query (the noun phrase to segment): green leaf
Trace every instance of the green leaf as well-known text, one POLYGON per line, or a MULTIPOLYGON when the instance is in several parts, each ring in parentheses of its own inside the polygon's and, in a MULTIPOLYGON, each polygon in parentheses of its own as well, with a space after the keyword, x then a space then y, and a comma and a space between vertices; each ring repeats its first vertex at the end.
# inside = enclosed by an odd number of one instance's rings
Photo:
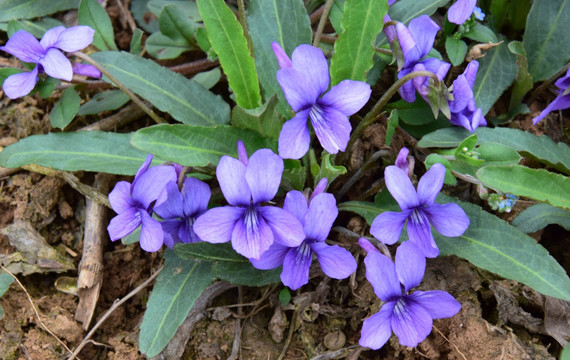
POLYGON ((302 0, 251 0, 249 4, 247 21, 254 50, 256 68, 262 87, 264 99, 269 99, 272 95, 277 94, 280 100, 280 109, 284 111, 287 107, 285 98, 276 78, 276 74, 279 69, 278 63, 271 46, 272 41, 278 42, 287 54, 291 55, 293 51, 299 44, 311 44, 312 32, 309 17, 302 0))
POLYGON ((14 278, 9 274, 5 272, 1 272, 0 275, 0 297, 4 295, 7 290, 9 289, 10 285, 14 282, 14 278))
POLYGON ((534 81, 539 81, 547 79, 552 76, 567 63, 570 58, 570 48, 567 43, 570 43, 570 33, 568 30, 568 19, 570 19, 570 1, 566 0, 550 0, 545 2, 539 1, 534 1, 527 19, 527 24, 523 38, 523 44, 528 56, 529 71, 532 75, 534 81))
POLYGON ((528 66, 526 54, 523 44, 519 41, 511 41, 508 45, 508 50, 516 56, 517 69, 517 73, 511 94, 509 105, 509 112, 511 115, 520 104, 524 96, 533 86, 533 81, 532 77, 528 71, 528 66))
POLYGON ((124 52, 98 52, 91 56, 128 88, 151 103, 159 109, 172 115, 176 120, 193 125, 214 125, 229 123, 229 106, 221 97, 217 96, 205 89, 200 85, 150 60, 124 52))
POLYGON ((145 42, 145 49, 149 54, 159 60, 176 58, 185 51, 189 51, 195 49, 185 38, 180 38, 172 39, 159 32, 157 32, 150 35, 145 42))
POLYGON ((467 45, 464 41, 451 37, 447 37, 445 43, 446 51, 451 62, 453 66, 457 66, 461 64, 464 60, 467 52, 467 45))
POLYGON ((147 5, 152 2, 148 0, 130 0, 130 11, 133 17, 137 23, 145 32, 150 33, 154 33, 159 31, 158 25, 158 21, 157 21, 160 11, 152 16, 154 14, 149 10, 151 10, 147 5))
POLYGON ((445 237, 433 230, 434 238, 440 250, 441 255, 455 255, 467 259, 474 265, 497 274, 505 278, 510 279, 523 283, 544 294, 565 300, 570 300, 570 281, 565 271, 551 255, 540 245, 536 241, 506 222, 482 210, 479 206, 459 201, 446 195, 440 194, 437 199, 438 203, 455 202, 462 208, 470 219, 470 226, 462 236, 451 238, 445 237))
POLYGON ((154 356, 164 349, 188 315, 196 300, 215 278, 211 271, 211 264, 191 261, 179 258, 171 251, 167 250, 164 255, 165 259, 164 267, 159 275, 147 304, 147 308, 140 327, 139 342, 139 350, 149 358, 154 356))
POLYGON ((458 182, 455 177, 451 171, 453 167, 450 161, 446 158, 438 154, 429 154, 425 161, 426 168, 428 171, 430 167, 436 163, 439 163, 445 166, 446 170, 444 179, 444 183, 448 185, 454 185, 458 182))
POLYGON ((190 45, 196 46, 194 38, 195 28, 195 23, 189 18, 179 11, 179 7, 173 4, 170 4, 163 7, 159 17, 159 27, 162 34, 172 39, 184 38, 190 45))
POLYGON ((10 20, 7 29, 8 37, 12 37, 13 34, 19 30, 24 30, 30 33, 35 37, 39 39, 43 36, 46 31, 54 27, 65 25, 58 20, 51 18, 44 18, 37 21, 21 20, 10 20))
POLYGON ((80 132, 50 133, 46 135, 34 135, 23 139, 5 148, 0 154, 0 166, 8 168, 16 168, 30 164, 36 164, 64 171, 77 171, 81 170, 126 175, 134 175, 146 158, 147 154, 136 149, 129 144, 131 133, 122 134, 110 132, 86 131, 80 132))
POLYGON ((478 71, 475 83, 473 87, 473 92, 475 99, 476 105, 481 108, 483 115, 487 113, 503 93, 512 83, 515 79, 517 69, 515 56, 509 52, 505 44, 502 44, 488 51, 486 56, 478 60, 480 65, 478 71))
POLYGON ((97 93, 91 100, 80 106, 78 113, 79 116, 96 114, 105 111, 115 110, 118 109, 127 103, 131 99, 123 91, 119 90, 110 90, 98 93, 97 93))
MULTIPOLYGON (((517 129, 505 128, 495 128, 479 127, 475 132, 478 136, 478 140, 480 144, 488 142, 496 143, 508 146, 519 152, 524 156, 543 162, 567 174, 570 174, 570 147, 563 142, 555 143, 547 136, 537 136, 531 133, 517 129)), ((417 146, 424 147, 440 147, 445 148, 452 147, 456 147, 463 139, 471 134, 468 130, 456 127, 454 128, 440 129, 423 137, 419 142, 417 146)))
POLYGON ((392 211, 399 212, 401 211, 397 203, 393 198, 387 189, 383 189, 375 198, 375 202, 354 201, 350 201, 339 204, 338 207, 339 211, 346 211, 355 213, 363 217, 370 226, 375 218, 380 214, 387 211, 392 211))
POLYGON ((247 109, 255 108, 261 105, 261 98, 259 84, 255 67, 254 61, 250 54, 243 29, 233 13, 226 5, 223 0, 197 0, 197 5, 207 30, 210 41, 214 50, 218 55, 222 67, 228 79, 229 84, 236 96, 236 100, 237 104, 247 109))
POLYGON ((48 1, 42 0, 0 0, 0 22, 7 22, 13 19, 31 19, 48 15, 58 12, 75 8, 77 8, 79 1, 77 0, 52 0, 48 1))
POLYGON ((533 169, 518 165, 511 166, 487 166, 477 171, 477 178, 487 186, 501 191, 505 193, 511 193, 518 196, 522 196, 541 201, 545 201, 554 206, 570 209, 570 178, 562 175, 553 173, 543 169, 533 169))
POLYGON ((362 81, 366 81, 366 73, 373 67, 374 41, 377 35, 381 32, 383 25, 382 19, 386 14, 388 10, 387 0, 353 0, 345 3, 344 11, 342 19, 342 24, 343 32, 335 42, 334 47, 334 54, 331 60, 330 72, 331 76, 331 85, 336 85, 341 81, 347 79, 362 81))
POLYGON ((129 52, 132 54, 136 55, 140 55, 142 52, 142 40, 143 32, 140 28, 136 28, 133 33, 132 38, 130 43, 130 47, 129 52))
POLYGON ((89 26, 95 30, 93 41, 93 45, 102 50, 118 50, 114 40, 114 33, 111 21, 107 13, 97 0, 81 0, 78 11, 78 21, 80 25, 85 25, 89 26))
POLYGON ((75 90, 73 86, 66 88, 63 93, 61 98, 54 106, 50 112, 49 117, 51 125, 55 128, 59 128, 63 130, 73 119, 78 112, 80 105, 81 99, 75 90))
POLYGON ((399 124, 399 116, 398 109, 392 109, 388 118, 385 139, 385 144, 390 147, 392 140, 393 136, 399 124))
POLYGON ((210 89, 218 83, 221 77, 221 73, 220 68, 216 67, 208 71, 204 71, 197 74, 191 80, 198 83, 207 89, 210 89))
POLYGON ((277 108, 278 100, 274 94, 263 106, 249 110, 236 105, 232 111, 232 124, 235 126, 246 129, 250 129, 256 131, 265 137, 268 137, 277 140, 279 136, 283 123, 283 118, 277 108))
POLYGON ((214 244, 203 242, 188 244, 179 244, 175 245, 174 250, 177 255, 183 258, 192 260, 205 261, 212 263, 212 272, 219 278, 231 282, 232 284, 252 286, 263 286, 273 283, 280 282, 280 278, 281 268, 265 271, 254 268, 251 264, 248 259, 235 252, 230 243, 214 244))
POLYGON ((499 41, 496 34, 488 27, 477 23, 470 29, 471 30, 462 35, 468 38, 481 43, 486 43, 491 42, 496 43, 499 41))
POLYGON ((402 122, 408 124, 417 126, 420 125, 424 125, 432 122, 435 120, 429 104, 428 105, 424 99, 418 98, 415 102, 409 103, 403 100, 399 100, 395 102, 388 104, 386 108, 393 108, 398 110, 398 114, 402 122))
POLYGON ((512 225, 517 227, 520 230, 526 233, 530 233, 535 232, 545 227, 550 224, 557 224, 570 231, 570 211, 562 209, 546 204, 536 204, 524 210, 512 221, 512 225))
POLYGON ((136 148, 155 154, 163 160, 170 161, 186 166, 204 166, 208 164, 218 165, 217 164, 222 155, 237 156, 237 141, 242 140, 251 154, 256 150, 262 148, 276 148, 276 142, 265 138, 253 131, 230 126, 203 127, 178 124, 176 125, 157 125, 141 129, 133 135, 131 142, 136 148))
MULTIPOLYGON (((321 163, 320 167, 317 167, 317 171, 313 171, 314 183, 317 184, 321 179, 326 178, 328 179, 328 184, 330 184, 338 177, 347 173, 346 167, 339 165, 334 165, 332 158, 331 160, 332 155, 325 151, 321 155, 321 163)), ((314 170, 313 165, 310 169, 314 170)))
POLYGON ((37 90, 39 94, 43 99, 47 99, 52 93, 59 84, 60 86, 60 80, 55 78, 49 77, 45 78, 40 78, 40 79, 36 85, 34 92, 35 91, 37 90))
POLYGON ((493 164, 494 165, 510 165, 517 164, 521 160, 521 156, 515 150, 510 147, 495 143, 487 142, 480 145, 476 150, 479 154, 479 158, 485 160, 485 165, 493 164))

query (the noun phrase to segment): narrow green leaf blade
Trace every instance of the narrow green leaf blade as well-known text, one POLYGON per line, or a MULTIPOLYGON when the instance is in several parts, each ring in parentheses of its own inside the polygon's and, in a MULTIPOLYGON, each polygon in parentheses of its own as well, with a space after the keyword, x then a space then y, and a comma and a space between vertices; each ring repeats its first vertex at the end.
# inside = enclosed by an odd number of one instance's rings
MULTIPOLYGON (((547 164, 567 174, 570 174, 570 147, 562 142, 556 143, 547 136, 537 136, 531 133, 517 129, 507 128, 495 128, 479 127, 475 132, 478 136, 479 144, 490 142, 496 143, 508 146, 528 157, 532 158, 547 164)), ((421 147, 438 147, 447 148, 456 147, 463 139, 472 134, 468 130, 456 127, 454 128, 440 129, 425 136, 417 143, 421 147)))
POLYGON ((512 225, 516 227, 520 230, 526 233, 530 233, 535 232, 545 227, 550 224, 557 224, 570 231, 570 211, 562 209, 546 204, 536 204, 524 210, 512 221, 512 225))
POLYGON ((147 100, 159 109, 172 115, 176 120, 193 125, 215 125, 229 123, 229 105, 220 97, 215 95, 198 84, 150 60, 124 52, 111 52, 99 52, 92 55, 94 59, 107 69, 128 88, 147 100))
POLYGON ((551 0, 547 1, 534 1, 530 11, 528 15, 525 32, 523 38, 523 45, 528 56, 529 71, 532 75, 534 81, 541 81, 549 78, 567 63, 570 58, 570 48, 567 43, 570 43, 570 33, 568 30, 568 19, 570 19, 570 1, 566 0, 551 0))
POLYGON ((197 0, 197 5, 207 30, 209 38, 213 48, 218 55, 222 67, 228 79, 229 84, 236 96, 236 100, 237 104, 247 109, 255 108, 261 105, 261 98, 259 84, 255 68, 254 60, 250 55, 246 39, 244 35, 243 29, 232 12, 222 0, 197 0))
POLYGON ((168 4, 163 7, 159 17, 159 25, 161 33, 173 39, 180 38, 184 38, 191 44, 195 45, 194 37, 195 27, 193 21, 182 13, 180 12, 179 7, 173 4, 168 4))
POLYGON ((475 83, 473 87, 473 92, 475 99, 476 105, 481 108, 483 114, 487 113, 506 89, 512 84, 516 76, 517 69, 515 56, 508 51, 506 44, 502 44, 488 51, 486 56, 478 60, 480 65, 478 71, 475 83))
POLYGON ((134 175, 145 159, 147 154, 129 145, 130 133, 122 134, 110 132, 87 131, 81 132, 52 133, 45 135, 34 135, 23 139, 5 148, 0 154, 0 166, 8 168, 16 168, 30 164, 36 164, 64 171, 77 171, 81 170, 126 175, 134 175))
POLYGON ((180 257, 184 259, 201 261, 216 262, 233 262, 237 263, 249 261, 247 259, 239 254, 232 248, 231 243, 226 243, 214 244, 206 242, 196 242, 198 243, 182 244, 176 244, 174 247, 174 252, 180 257))
POLYGON ((54 128, 58 128, 63 129, 70 123, 78 112, 80 105, 81 99, 75 90, 73 86, 66 89, 63 93, 60 101, 56 103, 50 112, 49 118, 51 124, 54 128))
POLYGON ((534 240, 519 230, 493 215, 486 212, 476 205, 459 201, 441 193, 436 201, 442 203, 455 202, 465 211, 470 220, 470 226, 462 236, 453 238, 447 238, 433 231, 434 237, 442 255, 456 255, 466 259, 478 267, 495 273, 505 278, 512 279, 525 284, 546 295, 570 301, 570 281, 565 271, 551 255, 540 245, 534 240))
POLYGON ((7 32, 9 37, 19 30, 25 30, 30 33, 35 37, 39 39, 43 36, 46 31, 54 27, 61 26, 65 25, 61 21, 51 18, 44 18, 38 21, 20 20, 12 20, 8 23, 7 32))
POLYGON ((52 0, 48 1, 42 0, 0 0, 0 22, 7 22, 13 19, 31 19, 48 15, 61 11, 75 8, 79 5, 79 0, 52 0))
POLYGON ((518 165, 511 166, 486 166, 477 171, 477 178, 489 187, 500 190, 503 192, 526 197, 540 201, 545 201, 553 205, 561 208, 570 209, 570 178, 562 175, 553 173, 543 169, 533 169, 518 165))
POLYGON ((222 155, 237 156, 237 141, 242 140, 246 146, 250 155, 259 148, 269 148, 276 149, 276 142, 265 138, 253 131, 230 126, 203 127, 178 124, 176 125, 157 125, 141 129, 134 134, 131 140, 133 146, 147 152, 155 154, 162 159, 187 166, 204 166, 208 164, 217 164, 222 155))
POLYGON ((165 255, 165 262, 164 267, 158 277, 148 302, 146 311, 141 324, 139 338, 139 350, 149 358, 161 352, 175 334, 177 329, 183 322, 193 306, 196 300, 215 278, 211 270, 211 264, 206 262, 196 262, 179 258, 172 251, 166 250, 165 255))
POLYGON ((373 67, 374 43, 375 39, 382 29, 383 25, 382 19, 388 11, 388 5, 386 0, 352 0, 345 3, 342 21, 342 27, 344 31, 335 42, 334 47, 334 54, 331 60, 330 75, 331 73, 331 82, 333 86, 346 79, 362 81, 366 81, 366 73, 373 67))
POLYGON ((80 106, 78 113, 79 116, 96 114, 100 112, 105 111, 115 110, 121 107, 131 99, 123 91, 119 90, 110 90, 98 93, 91 99, 91 100, 80 106))
POLYGON ((113 27, 110 19, 106 11, 97 0, 81 0, 78 11, 78 21, 80 25, 85 25, 89 26, 95 30, 93 41, 93 45, 102 50, 117 50, 117 47, 115 43, 113 27))
POLYGON ((170 38, 159 32, 157 32, 150 35, 145 42, 145 49, 149 54, 157 59, 172 59, 177 57, 184 52, 192 50, 194 48, 186 39, 181 37, 174 39, 170 38))
POLYGON ((253 45, 255 57, 255 63, 265 99, 269 99, 273 94, 277 94, 280 100, 280 104, 286 104, 286 100, 276 79, 276 73, 280 69, 271 46, 272 41, 278 42, 287 54, 291 55, 293 51, 299 44, 311 44, 312 34, 310 21, 302 0, 250 0, 247 20, 253 45))

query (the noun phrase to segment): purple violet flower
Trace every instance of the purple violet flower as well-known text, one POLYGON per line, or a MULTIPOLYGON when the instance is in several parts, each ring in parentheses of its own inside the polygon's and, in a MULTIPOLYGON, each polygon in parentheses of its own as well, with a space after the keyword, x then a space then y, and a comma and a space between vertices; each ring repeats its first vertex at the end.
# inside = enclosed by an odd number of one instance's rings
POLYGON ((277 192, 279 187, 284 166, 281 158, 268 149, 261 149, 257 151, 248 159, 244 143, 238 140, 238 159, 223 155, 217 167, 216 175, 222 191, 230 206, 224 206, 211 209, 196 219, 194 223, 194 231, 202 240, 212 243, 223 243, 231 240, 233 248, 240 254, 248 258, 259 259, 275 240, 287 246, 298 246, 305 237, 300 223, 295 217, 285 210, 274 206, 262 206, 262 203, 271 201, 277 192))
MULTIPOLYGON (((400 79, 411 72, 420 71, 429 71, 435 74, 441 82, 444 78, 451 65, 441 60, 434 58, 424 58, 432 49, 436 34, 440 28, 428 15, 422 15, 410 21, 408 27, 401 23, 397 23, 395 34, 391 26, 384 30, 392 47, 395 40, 394 35, 396 35, 403 58, 398 59, 399 70, 398 77, 400 79)), ((400 89, 400 95, 406 101, 412 103, 416 100, 415 89, 427 101, 427 96, 429 92, 429 77, 417 77, 405 83, 400 89)), ((384 21, 390 19, 385 17, 384 21)))
POLYGON ((109 195, 109 200, 113 210, 118 214, 111 220, 107 230, 113 242, 128 235, 142 224, 140 242, 141 248, 148 252, 158 251, 163 243, 163 231, 160 222, 151 217, 153 205, 168 183, 176 180, 176 173, 172 166, 161 165, 149 168, 153 155, 148 155, 145 161, 137 173, 132 183, 121 181, 117 183, 109 195))
POLYGON ((324 273, 328 276, 335 279, 343 279, 349 276, 356 270, 357 264, 350 252, 343 248, 336 245, 331 246, 326 244, 325 241, 338 214, 335 197, 331 194, 323 192, 327 182, 326 178, 320 181, 309 200, 299 191, 291 191, 287 194, 284 205, 284 209, 294 215, 302 224, 305 235, 303 242, 298 246, 290 247, 275 243, 267 250, 259 260, 249 259, 255 268, 265 270, 272 269, 283 265, 281 276, 282 283, 293 290, 295 290, 308 283, 310 266, 314 252, 324 273))
POLYGON ((154 208, 154 212, 165 220, 160 223, 164 232, 164 244, 171 248, 177 243, 194 243, 202 240, 195 233, 193 229, 193 225, 197 217, 206 211, 211 194, 209 186, 204 182, 188 176, 184 181, 182 189, 179 189, 176 181, 169 182, 154 208))
POLYGON ((479 64, 476 60, 472 60, 467 66, 463 74, 459 75, 453 83, 453 100, 449 102, 449 107, 451 115, 450 122, 454 125, 463 127, 473 132, 478 127, 487 125, 486 119, 483 116, 481 108, 477 108, 472 89, 475 82, 479 64))
POLYGON ((350 137, 351 127, 348 117, 361 109, 368 101, 372 90, 368 84, 360 81, 344 80, 334 86, 325 94, 329 84, 329 73, 327 61, 322 51, 315 47, 308 45, 300 45, 294 50, 291 60, 277 42, 273 42, 272 46, 280 67, 277 73, 277 79, 289 104, 297 114, 285 123, 279 137, 279 155, 283 158, 299 159, 308 151, 310 143, 310 135, 306 118, 310 118, 312 126, 319 141, 325 150, 332 154, 345 150, 350 137))
POLYGON ((559 89, 558 95, 538 116, 533 119, 533 124, 536 124, 548 115, 550 112, 570 108, 570 67, 565 76, 557 80, 555 84, 559 89))
MULTIPOLYGON (((32 71, 10 75, 4 82, 3 89, 7 96, 12 99, 24 96, 32 91, 37 81, 38 74, 43 72, 52 77, 68 81, 72 80, 74 70, 71 63, 61 51, 70 52, 78 51, 88 46, 92 42, 95 31, 90 26, 76 26, 67 28, 60 26, 47 30, 40 41, 25 30, 20 30, 13 34, 4 47, 3 45, 0 49, 18 58, 24 62, 38 64, 32 71)), ((96 77, 101 77, 101 73, 91 65, 84 65, 78 64, 76 68, 80 74, 96 77)))
POLYGON ((425 258, 417 247, 409 242, 401 244, 396 251, 395 264, 387 257, 383 255, 364 239, 358 240, 368 252, 364 260, 366 267, 366 277, 373 287, 376 296, 384 302, 379 312, 364 320, 359 342, 361 346, 377 350, 386 343, 394 332, 403 346, 414 347, 424 340, 431 332, 434 319, 451 317, 458 313, 462 305, 448 293, 440 290, 408 292, 413 288, 419 285, 424 275, 426 262, 425 258))
POLYGON ((406 173, 395 166, 388 166, 385 170, 385 180, 387 188, 402 209, 402 213, 392 212, 383 212, 375 218, 371 226, 370 233, 380 241, 389 245, 396 243, 400 237, 401 232, 406 221, 408 221, 407 230, 409 240, 416 245, 425 256, 431 258, 438 256, 439 251, 432 235, 430 224, 440 233, 445 236, 454 237, 462 235, 469 225, 469 219, 463 210, 455 203, 439 204, 434 202, 437 195, 442 188, 445 174, 445 167, 438 163, 432 166, 419 181, 417 193, 406 173))
POLYGON ((451 22, 459 25, 464 23, 468 19, 469 19, 471 15, 474 11, 477 0, 458 0, 448 9, 448 20, 451 22))
POLYGON ((409 150, 405 147, 402 147, 398 154, 395 162, 395 166, 402 170, 402 171, 410 176, 413 170, 408 161, 409 150))

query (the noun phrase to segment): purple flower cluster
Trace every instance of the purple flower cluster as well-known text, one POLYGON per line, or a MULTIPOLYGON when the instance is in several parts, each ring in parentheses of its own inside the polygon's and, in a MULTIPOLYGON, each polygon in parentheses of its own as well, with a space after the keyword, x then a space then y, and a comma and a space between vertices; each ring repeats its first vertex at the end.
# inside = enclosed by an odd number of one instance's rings
POLYGON ((7 96, 13 99, 24 96, 31 92, 38 80, 38 74, 45 72, 48 75, 54 78, 71 81, 74 73, 98 78, 102 75, 96 68, 90 65, 77 64, 73 65, 61 51, 70 52, 78 51, 88 46, 93 40, 94 30, 88 26, 76 26, 68 28, 58 26, 47 31, 40 41, 25 30, 19 30, 9 39, 5 46, 0 47, 0 49, 18 58, 24 62, 37 64, 32 71, 10 75, 4 82, 3 89, 7 96))

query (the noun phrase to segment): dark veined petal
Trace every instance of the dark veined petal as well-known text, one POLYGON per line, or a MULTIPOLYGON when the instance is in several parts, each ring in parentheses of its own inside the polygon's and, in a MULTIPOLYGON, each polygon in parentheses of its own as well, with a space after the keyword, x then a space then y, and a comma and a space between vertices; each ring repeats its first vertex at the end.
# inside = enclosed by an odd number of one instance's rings
POLYGON ((166 184, 164 192, 162 193, 153 209, 153 211, 157 214, 163 219, 184 218, 183 203, 183 197, 179 189, 176 181, 171 181, 167 184, 166 184), (159 199, 163 197, 165 199, 159 199))
POLYGON ((418 60, 422 58, 428 54, 432 48, 434 43, 435 37, 440 27, 427 15, 423 15, 418 17, 411 20, 408 26, 409 31, 411 32, 419 50, 419 56, 418 60))
POLYGON ((397 167, 395 166, 389 166, 384 170, 386 186, 391 194, 398 203, 402 210, 406 210, 414 208, 419 205, 419 200, 416 191, 406 173, 397 167))
POLYGON ((193 243, 197 242, 202 241, 195 232, 193 228, 193 225, 195 221, 195 217, 188 217, 182 220, 182 224, 179 229, 178 236, 181 242, 186 243, 193 243))
POLYGON ((57 41, 61 33, 67 29, 63 26, 57 26, 46 31, 42 37, 40 41, 41 46, 42 45, 44 49, 47 49, 53 46, 57 41))
POLYGON ((451 317, 458 313, 461 308, 461 304, 448 293, 440 290, 435 290, 431 291, 416 291, 407 298, 422 306, 430 315, 434 319, 446 318, 451 317))
POLYGON ((4 92, 10 99, 14 99, 25 96, 31 92, 37 83, 38 67, 36 66, 32 71, 28 72, 24 72, 16 74, 10 75, 4 82, 2 87, 4 92))
POLYGON ((146 211, 140 211, 141 218, 142 222, 141 231, 140 241, 139 243, 142 249, 148 252, 154 252, 159 250, 162 246, 164 242, 164 235, 161 224, 156 220, 151 217, 146 211))
POLYGON ((258 204, 262 202, 267 202, 273 199, 279 187, 284 167, 283 160, 269 149, 260 149, 250 156, 245 175, 247 183, 249 187, 254 204, 258 204))
POLYGON ((265 251, 259 259, 250 258, 249 260, 255 268, 262 270, 268 270, 276 268, 283 265, 284 259, 287 252, 293 249, 293 248, 282 245, 275 242, 265 251))
POLYGON ((0 47, 0 49, 18 58, 24 62, 38 63, 41 58, 45 54, 45 50, 34 36, 24 30, 19 30, 11 36, 5 46, 0 47))
POLYGON ((419 181, 418 185, 417 194, 421 206, 424 206, 433 204, 443 185, 445 173, 446 171, 445 166, 439 163, 436 163, 425 173, 419 181))
POLYGON ((212 243, 221 243, 230 241, 235 226, 239 218, 243 216, 245 208, 229 206, 224 206, 211 209, 197 218, 193 225, 193 228, 198 237, 204 241, 212 243))
POLYGON ((470 221, 464 210, 459 205, 452 203, 446 204, 435 204, 423 209, 424 212, 427 216, 432 226, 442 235, 450 237, 455 237, 463 235, 470 223, 470 221))
POLYGON ((328 276, 335 279, 344 279, 348 277, 356 271, 357 265, 355 259, 349 251, 337 245, 330 246, 324 242, 316 242, 308 244, 315 253, 317 258, 324 273, 328 276))
POLYGON ((399 280, 396 271, 394 263, 387 257, 378 252, 372 251, 367 254, 364 260, 366 267, 366 277, 371 284, 377 297, 384 301, 389 301, 401 297, 402 293, 399 280))
POLYGON ((432 329, 433 320, 427 311, 420 305, 412 301, 408 301, 407 296, 403 296, 396 304, 393 311, 391 319, 391 326, 393 331, 398 337, 400 344, 405 346, 414 347, 424 340, 430 333, 432 329))
POLYGON ((134 231, 141 223, 141 216, 139 210, 135 208, 130 208, 123 212, 122 212, 113 218, 107 228, 110 238, 113 242, 128 235, 134 231))
POLYGON ((181 242, 178 234, 181 227, 183 223, 183 220, 165 220, 160 223, 162 227, 163 233, 163 243, 172 250, 175 244, 181 242))
POLYGON ((418 247, 425 257, 430 258, 436 258, 439 254, 439 250, 433 238, 429 221, 423 210, 419 209, 414 209, 411 213, 408 219, 407 229, 409 240, 413 242, 418 247))
POLYGON ((131 185, 129 182, 123 181, 119 181, 115 186, 108 196, 111 206, 116 213, 121 213, 127 211, 135 206, 134 202, 132 200, 130 191, 131 185))
POLYGON ((61 32, 56 42, 51 46, 57 47, 64 51, 69 52, 73 52, 78 51, 83 49, 92 43, 95 30, 88 26, 81 25, 79 26, 75 26, 68 28, 61 32))
POLYGON ((50 48, 46 53, 44 57, 40 59, 39 63, 43 66, 45 72, 51 77, 68 81, 71 81, 73 77, 73 72, 72 67, 70 62, 64 54, 60 51, 54 48, 50 48))
POLYGON ((477 0, 458 0, 448 9, 448 20, 453 23, 458 24, 462 24, 470 17, 473 12, 477 0))
POLYGON ((317 103, 325 106, 332 107, 346 116, 352 115, 360 110, 368 101, 370 97, 371 91, 370 85, 364 82, 349 80, 344 80, 333 87, 317 101, 317 103))
POLYGON ((378 215, 374 220, 369 231, 372 235, 383 243, 389 245, 395 244, 399 239, 406 220, 411 212, 411 210, 407 210, 401 213, 393 212, 385 212, 378 215))
POLYGON ((316 135, 324 149, 331 154, 335 154, 341 151, 345 151, 347 145, 350 137, 351 125, 348 119, 345 115, 333 108, 329 107, 320 107, 316 105, 312 107, 309 115, 316 135))
POLYGON ((310 108, 308 109, 299 111, 293 118, 285 122, 279 136, 279 140, 278 151, 280 156, 285 159, 299 159, 307 153, 310 145, 310 135, 307 122, 309 116, 310 108))
POLYGON ((305 236, 301 222, 293 215, 284 209, 271 206, 265 206, 263 207, 258 207, 257 210, 275 234, 276 236, 275 240, 285 246, 292 247, 298 247, 305 238, 305 236))
POLYGON ((187 217, 195 217, 207 209, 211 195, 211 191, 207 183, 191 177, 187 177, 184 181, 182 189, 184 214, 187 217))
POLYGON ((409 241, 405 241, 397 249, 395 259, 395 264, 396 270, 400 283, 403 284, 406 293, 420 284, 425 272, 426 261, 423 255, 416 245, 409 241))
POLYGON ((172 181, 177 181, 175 169, 171 166, 159 165, 150 168, 139 176, 133 183, 131 190, 133 200, 137 201, 146 209, 153 201, 157 200, 159 196, 164 190, 167 184, 172 181))
POLYGON ((278 70, 276 76, 278 81, 291 108, 296 112, 308 108, 314 104, 321 93, 317 92, 304 73, 294 68, 283 68, 278 70))
POLYGON ((304 223, 305 215, 308 210, 308 205, 307 200, 301 191, 293 190, 287 193, 284 203, 283 209, 296 217, 302 224, 304 223))
POLYGON ((304 241, 300 246, 290 249, 285 256, 283 264, 283 270, 281 276, 282 283, 293 290, 299 289, 303 285, 308 283, 309 271, 312 260, 312 250, 304 241))
POLYGON ((237 221, 234 228, 231 236, 232 246, 236 252, 248 258, 259 259, 262 254, 270 247, 274 240, 273 232, 263 217, 258 212, 255 206, 250 206, 237 221))
POLYGON ((304 231, 307 239, 310 239, 316 241, 324 241, 328 236, 335 220, 338 215, 338 210, 336 204, 336 200, 332 194, 326 193, 322 193, 314 198, 309 205, 308 211, 306 212, 303 224, 304 224, 304 231))
POLYGON ((239 160, 229 156, 223 155, 217 167, 216 174, 221 190, 229 204, 236 206, 249 206, 251 199, 251 193, 246 178, 246 166, 239 160))
POLYGON ((296 70, 304 74, 313 90, 312 91, 317 97, 324 93, 328 87, 329 83, 329 70, 327 61, 322 51, 318 48, 310 45, 302 44, 297 47, 293 52, 292 57, 292 67, 296 70))
POLYGON ((382 306, 379 312, 364 320, 361 332, 361 337, 359 341, 359 346, 367 347, 376 350, 380 349, 390 338, 392 333, 391 322, 390 320, 396 303, 395 301, 389 301, 382 306))

